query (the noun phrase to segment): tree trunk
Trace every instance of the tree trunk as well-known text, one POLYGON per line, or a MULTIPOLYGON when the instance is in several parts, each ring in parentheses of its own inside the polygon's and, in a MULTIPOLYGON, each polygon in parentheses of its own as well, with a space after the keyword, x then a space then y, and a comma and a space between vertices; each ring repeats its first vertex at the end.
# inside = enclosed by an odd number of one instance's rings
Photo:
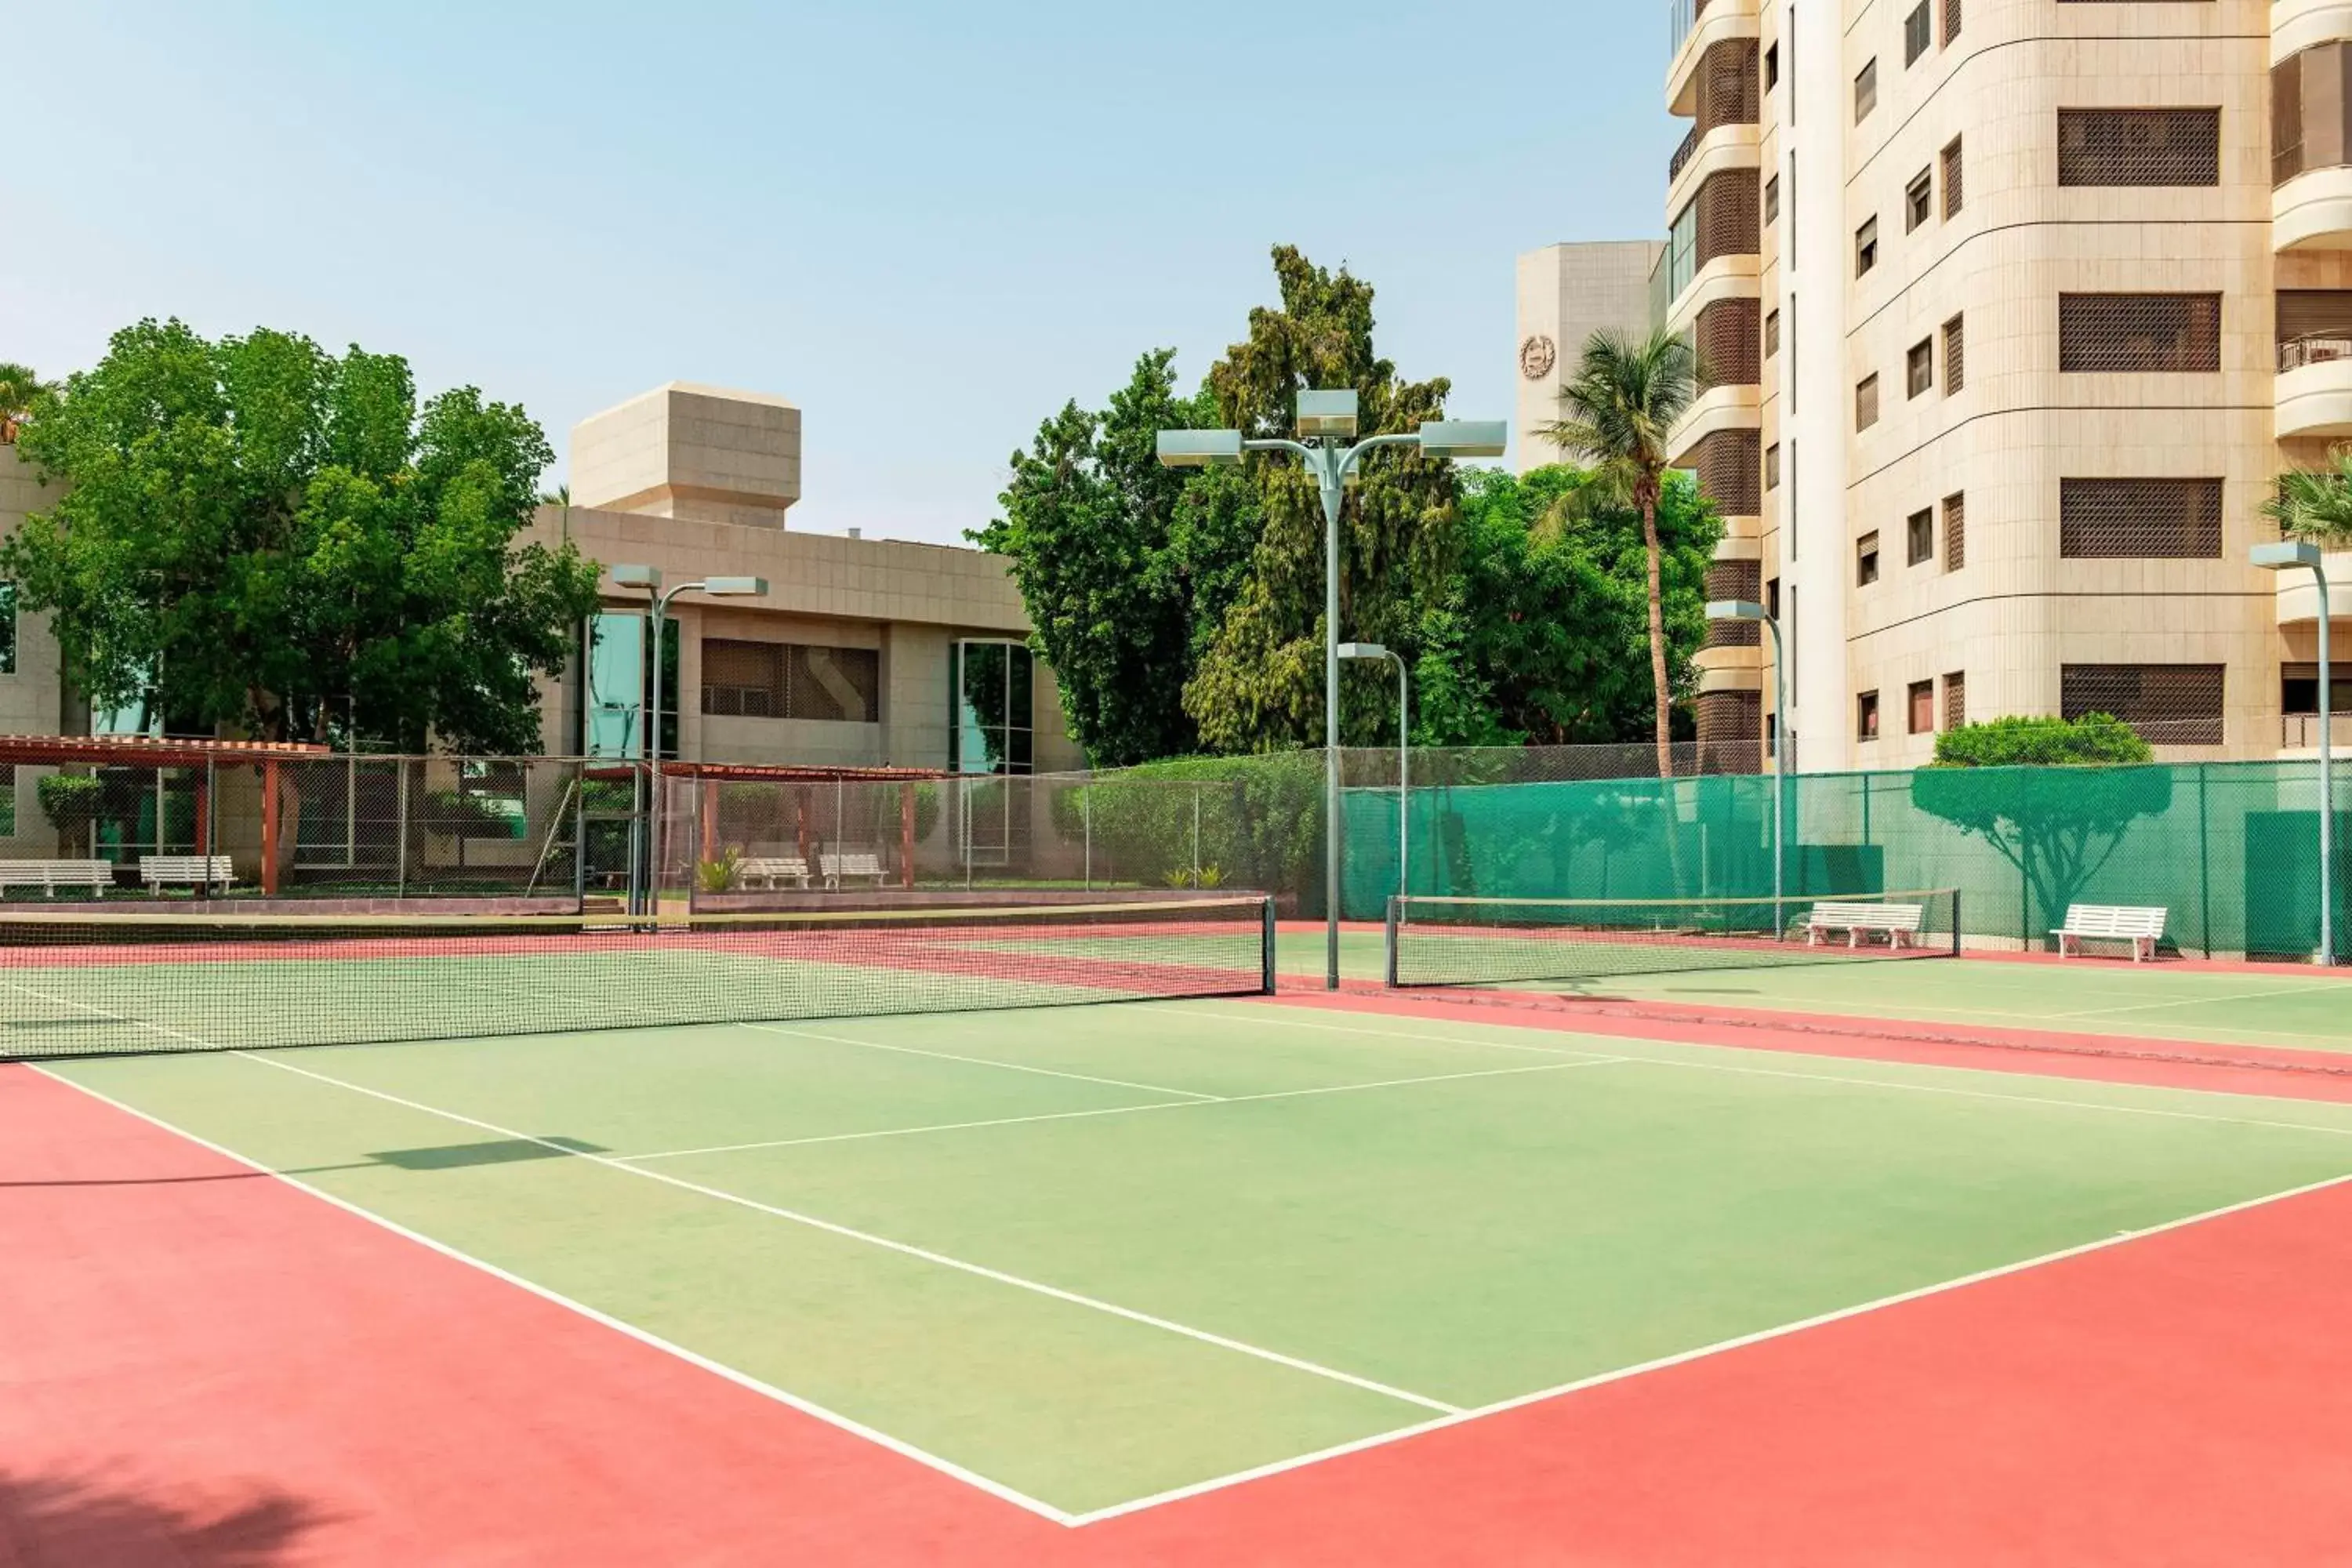
POLYGON ((1670 687, 1663 618, 1661 548, 1657 526, 1657 496, 1654 489, 1645 491, 1643 500, 1646 571, 1648 635, 1655 707, 1655 737, 1658 776, 1664 779, 1672 777, 1670 687))

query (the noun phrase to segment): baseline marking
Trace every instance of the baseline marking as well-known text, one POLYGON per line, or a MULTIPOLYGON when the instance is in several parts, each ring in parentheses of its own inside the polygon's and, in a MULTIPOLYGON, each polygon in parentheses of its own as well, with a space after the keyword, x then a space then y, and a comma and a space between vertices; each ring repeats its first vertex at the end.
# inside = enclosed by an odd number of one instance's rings
POLYGON ((562 1154, 830 1234, 1056 1300, 1081 1307, 1426 1409, 1454 1415, 1463 1407, 1373 1380, 1107 1301, 698 1183, 589 1152, 501 1125, 392 1094, 238 1048, 232 1055, 257 1064, 520 1142, 530 1142, 562 1154))
MULTIPOLYGON (((1820 1082, 1897 1091, 1996 1100, 2055 1108, 2256 1127, 2335 1136, 2352 1136, 2352 1127, 2285 1121, 2093 1100, 2006 1093, 1991 1090, 1716 1062, 1687 1061, 1644 1054, 1629 1054, 1622 1058, 1624 1063, 1820 1082)), ((1287 1026, 1476 1046, 1551 1054, 1567 1054, 1571 1048, 1437 1035, 1416 1035, 1398 1031, 1360 1029, 1287 1019, 1262 1020, 1287 1026)), ((1739 1049, 1659 1039, 1649 1043, 1716 1050, 1739 1049)), ((1926 1070, 1948 1073, 1972 1070, 1931 1065, 1926 1070)), ((2194 1090, 2165 1090, 2159 1092, 2198 1093, 2194 1090)))
POLYGON ((1073 1516, 1067 1522, 1082 1527, 1216 1491, 1606 1385, 2098 1252, 2150 1237, 2352 1184, 2352 1173, 2105 1237, 1709 1344, 1259 1467, 1073 1516))
POLYGON ((1160 1102, 906 1128, 823 1135, 611 1157, 627 1163, 849 1142, 1044 1122, 1304 1098, 1500 1077, 1542 1073, 1607 1065, 1634 1059, 1622 1057, 1598 1057, 1528 1067, 1499 1068, 1190 1100, 1160 1102))
POLYGON ((422 1233, 36 1063, 23 1063, 31 1070, 124 1113, 415 1244, 777 1403, 1055 1523, 1070 1525, 1076 1515, 822 1405, 762 1381, 422 1233))

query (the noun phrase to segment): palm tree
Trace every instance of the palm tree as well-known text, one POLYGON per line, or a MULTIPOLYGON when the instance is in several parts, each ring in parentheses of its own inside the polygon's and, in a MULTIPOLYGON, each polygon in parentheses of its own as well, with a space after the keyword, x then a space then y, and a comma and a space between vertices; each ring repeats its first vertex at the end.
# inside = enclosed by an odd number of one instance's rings
POLYGON ((2279 475, 2278 494, 2261 508, 2264 515, 2278 522, 2286 535, 2337 550, 2352 544, 2352 446, 2339 445, 2330 449, 2330 467, 2315 471, 2291 470, 2279 475))
POLYGON ((1659 777, 1672 776, 1671 695, 1663 613, 1662 557, 1657 515, 1668 458, 1667 436, 1696 398, 1700 370, 1694 347, 1680 335, 1660 330, 1643 337, 1604 330, 1589 340, 1576 374, 1559 393, 1562 417, 1540 427, 1538 433, 1572 458, 1592 464, 1601 482, 1639 510, 1643 517, 1646 560, 1649 643, 1655 707, 1655 735, 1659 777))
POLYGON ((0 436, 13 443, 18 426, 29 412, 43 385, 29 367, 11 363, 0 363, 0 436))

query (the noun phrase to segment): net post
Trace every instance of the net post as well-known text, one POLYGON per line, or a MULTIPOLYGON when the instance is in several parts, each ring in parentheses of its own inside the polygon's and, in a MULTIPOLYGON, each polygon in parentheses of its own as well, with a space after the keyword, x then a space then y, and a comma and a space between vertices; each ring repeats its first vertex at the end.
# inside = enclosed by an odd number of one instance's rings
POLYGON ((1398 987, 1400 931, 1403 900, 1402 896, 1391 896, 1387 901, 1384 923, 1383 977, 1387 987, 1393 989, 1398 987))
POLYGON ((1278 933, 1276 901, 1273 896, 1267 895, 1261 902, 1262 933, 1262 994, 1276 994, 1278 988, 1278 933))
POLYGON ((1951 935, 1950 955, 1956 959, 1962 956, 1961 891, 1956 888, 1950 891, 1951 935))

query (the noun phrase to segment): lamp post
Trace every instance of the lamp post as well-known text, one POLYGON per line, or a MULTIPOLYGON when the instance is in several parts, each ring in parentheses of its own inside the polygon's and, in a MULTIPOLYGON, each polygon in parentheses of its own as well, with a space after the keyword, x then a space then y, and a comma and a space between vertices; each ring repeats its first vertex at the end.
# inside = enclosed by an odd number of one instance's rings
POLYGON ((1358 429, 1358 395, 1353 390, 1307 390, 1297 395, 1296 438, 1250 438, 1236 429, 1161 430, 1156 438, 1159 461, 1171 468, 1239 466, 1249 451, 1284 451, 1297 455, 1317 479, 1326 523, 1325 730, 1327 990, 1339 987, 1340 809, 1339 669, 1339 526, 1346 485, 1367 452, 1384 447, 1416 447, 1430 456, 1453 458, 1500 457, 1507 447, 1507 427, 1502 421, 1433 421, 1422 423, 1416 432, 1375 436, 1347 445, 1358 429))
POLYGON ((1790 744, 1785 707, 1785 652, 1777 619, 1765 605, 1747 601, 1718 601, 1707 603, 1705 613, 1710 622, 1760 622, 1770 633, 1773 647, 1775 684, 1772 861, 1775 942, 1786 934, 1783 918, 1784 887, 1784 843, 1786 758, 1790 744))
POLYGON ((2334 966, 2333 892, 2332 689, 2329 589, 2321 546, 2308 541, 2294 540, 2256 546, 2249 556, 2252 565, 2277 572, 2305 568, 2312 573, 2317 591, 2319 747, 2318 751, 2319 813, 2319 963, 2334 966))
POLYGON ((1403 658, 1382 645, 1355 642, 1341 643, 1336 653, 1342 661, 1393 660, 1397 669, 1399 685, 1399 859, 1397 892, 1399 898, 1409 896, 1409 855, 1410 835, 1409 812, 1409 668, 1403 658))
MULTIPOLYGON (((646 731, 646 747, 651 767, 651 805, 656 826, 653 837, 656 876, 662 847, 661 740, 663 664, 667 611, 680 595, 699 591, 716 597, 764 595, 768 591, 768 580, 754 576, 713 576, 662 590, 660 570, 648 566, 624 565, 613 568, 614 582, 624 586, 643 586, 652 595, 648 715, 646 731)), ((658 891, 648 878, 644 906, 633 907, 630 913, 658 913, 658 891)))

